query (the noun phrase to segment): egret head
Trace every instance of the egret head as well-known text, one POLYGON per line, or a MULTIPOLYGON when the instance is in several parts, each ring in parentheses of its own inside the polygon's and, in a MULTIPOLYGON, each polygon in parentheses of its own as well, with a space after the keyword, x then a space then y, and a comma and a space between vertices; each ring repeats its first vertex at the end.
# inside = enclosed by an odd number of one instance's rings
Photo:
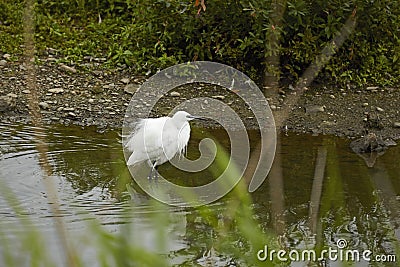
POLYGON ((182 122, 190 121, 197 118, 198 117, 193 116, 190 114, 184 111, 179 111, 175 113, 172 118, 177 121, 182 122))

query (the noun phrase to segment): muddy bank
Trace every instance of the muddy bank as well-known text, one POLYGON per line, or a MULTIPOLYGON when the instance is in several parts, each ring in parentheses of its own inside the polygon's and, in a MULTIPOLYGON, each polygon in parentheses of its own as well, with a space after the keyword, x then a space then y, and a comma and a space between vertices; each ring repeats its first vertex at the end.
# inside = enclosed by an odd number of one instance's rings
MULTIPOLYGON (((44 123, 73 124, 84 126, 96 126, 101 130, 121 127, 127 107, 133 94, 146 78, 131 75, 132 71, 124 69, 106 70, 102 67, 104 59, 87 58, 87 62, 82 62, 78 65, 67 65, 56 63, 56 59, 46 58, 36 65, 36 79, 40 110, 44 123)), ((400 139, 400 89, 371 87, 365 88, 309 88, 292 109, 290 115, 283 125, 283 131, 290 131, 317 134, 330 134, 352 138, 362 136, 366 130, 376 132, 384 138, 400 139)), ((28 96, 33 93, 26 89, 26 83, 25 79, 26 69, 22 63, 12 62, 3 58, 0 62, 0 120, 4 122, 16 122, 29 123, 28 104, 28 96)), ((206 96, 223 102, 239 113, 248 128, 255 128, 257 124, 248 108, 234 94, 223 89, 212 86, 197 84, 190 87, 178 88, 160 99, 154 110, 154 115, 166 115, 173 107, 192 97, 206 96)), ((284 88, 276 94, 268 93, 267 97, 271 108, 276 115, 284 108, 286 99, 297 92, 288 88, 284 88)), ((210 123, 206 126, 214 127, 218 125, 210 123)), ((221 109, 214 111, 222 115, 221 109)))

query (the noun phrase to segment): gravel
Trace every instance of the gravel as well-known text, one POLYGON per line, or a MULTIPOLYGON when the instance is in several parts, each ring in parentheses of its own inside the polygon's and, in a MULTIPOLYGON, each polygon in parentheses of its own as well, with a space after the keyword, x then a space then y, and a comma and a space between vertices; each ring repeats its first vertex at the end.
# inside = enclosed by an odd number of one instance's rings
MULTIPOLYGON (((36 67, 36 78, 38 97, 44 123, 73 124, 84 126, 96 126, 103 130, 109 128, 121 128, 126 109, 133 95, 145 80, 144 76, 136 76, 130 69, 118 69, 112 70, 103 68, 104 60, 91 58, 79 64, 58 64, 54 58, 50 57, 41 60, 36 67)), ((400 88, 380 88, 376 86, 355 89, 350 86, 345 88, 309 88, 294 106, 288 118, 282 127, 295 132, 318 134, 330 134, 352 138, 362 136, 366 130, 375 131, 384 138, 400 139, 400 88), (375 123, 383 126, 378 129, 367 128, 375 123), (370 118, 374 118, 374 123, 369 123, 370 118)), ((32 93, 26 87, 26 68, 22 63, 10 61, 10 56, 0 54, 0 111, 0 120, 4 122, 14 122, 29 123, 30 119, 27 106, 29 97, 32 93)), ((153 116, 165 116, 175 107, 184 101, 195 97, 206 96, 217 101, 221 101, 233 108, 242 118, 248 128, 257 128, 257 123, 254 116, 236 95, 218 87, 208 85, 197 84, 188 87, 176 88, 168 94, 162 97, 153 110, 153 116)), ((287 99, 298 92, 290 88, 281 88, 277 94, 266 88, 266 96, 274 113, 279 113, 284 109, 287 99)), ((150 106, 144 99, 141 103, 136 103, 139 117, 141 108, 150 106)), ((215 110, 215 114, 219 115, 223 114, 223 110, 215 110)), ((218 124, 207 123, 205 126, 214 127, 218 124)))

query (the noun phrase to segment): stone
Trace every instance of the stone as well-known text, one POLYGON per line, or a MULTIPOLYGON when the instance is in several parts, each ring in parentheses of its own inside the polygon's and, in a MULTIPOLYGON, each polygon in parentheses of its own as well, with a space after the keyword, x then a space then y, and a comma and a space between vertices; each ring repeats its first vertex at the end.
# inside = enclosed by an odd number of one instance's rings
POLYGON ((124 92, 131 94, 135 94, 138 90, 140 87, 140 85, 138 84, 132 83, 127 84, 124 88, 124 92))
POLYGON ((225 98, 225 96, 221 95, 216 95, 214 96, 211 97, 215 99, 224 100, 225 98))
POLYGON ((13 93, 9 93, 8 95, 7 93, 7 96, 13 98, 17 98, 18 96, 18 95, 13 93))
POLYGON ((376 106, 376 110, 379 112, 383 112, 385 110, 383 108, 377 107, 376 106))
POLYGON ((7 95, 8 96, 0 96, 0 112, 6 111, 15 106, 15 99, 7 95))
POLYGON ((313 105, 311 106, 305 107, 305 109, 306 113, 310 113, 323 112, 325 111, 325 107, 323 106, 313 105))
POLYGON ((60 66, 59 66, 61 70, 68 72, 75 73, 77 73, 77 70, 75 68, 68 66, 64 64, 60 64, 60 66))
POLYGON ((130 80, 129 78, 123 78, 119 81, 124 84, 129 84, 130 80))
POLYGON ((370 105, 366 102, 362 104, 362 107, 366 107, 370 105))
POLYGON ((277 109, 277 106, 272 104, 271 106, 270 104, 270 108, 273 112, 274 111, 277 109))
POLYGON ((394 128, 400 128, 400 122, 394 122, 393 125, 394 128))
POLYGON ((180 97, 181 95, 179 92, 173 91, 171 93, 170 91, 170 96, 175 97, 180 97))
POLYGON ((371 91, 377 90, 379 87, 377 86, 370 86, 366 88, 366 90, 371 91))
POLYGON ((0 66, 4 66, 8 63, 7 62, 6 60, 0 60, 0 66))
POLYGON ((40 102, 39 105, 40 108, 44 109, 48 109, 49 108, 49 104, 46 102, 40 102))
POLYGON ((376 133, 370 132, 372 133, 369 133, 365 136, 361 138, 355 140, 350 143, 350 147, 355 153, 360 154, 358 153, 363 153, 380 152, 386 150, 387 146, 379 135, 374 134, 376 133))
POLYGON ((11 57, 11 55, 7 53, 3 55, 3 58, 7 60, 9 60, 11 57))
POLYGON ((50 93, 59 94, 64 92, 64 89, 60 88, 52 88, 47 91, 50 93))
POLYGON ((332 99, 335 99, 336 97, 332 94, 328 96, 332 99))

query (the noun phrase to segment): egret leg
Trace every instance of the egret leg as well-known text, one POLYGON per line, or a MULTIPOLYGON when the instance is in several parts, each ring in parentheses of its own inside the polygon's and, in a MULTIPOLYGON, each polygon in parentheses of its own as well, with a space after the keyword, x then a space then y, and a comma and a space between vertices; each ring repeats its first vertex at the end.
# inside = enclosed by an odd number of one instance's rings
POLYGON ((157 182, 158 178, 158 173, 156 165, 154 168, 155 172, 155 179, 157 182))
POLYGON ((158 174, 156 170, 156 163, 155 161, 151 163, 150 174, 149 172, 148 179, 151 180, 152 180, 153 176, 153 172, 155 169, 156 173, 156 179, 158 175, 158 174))

